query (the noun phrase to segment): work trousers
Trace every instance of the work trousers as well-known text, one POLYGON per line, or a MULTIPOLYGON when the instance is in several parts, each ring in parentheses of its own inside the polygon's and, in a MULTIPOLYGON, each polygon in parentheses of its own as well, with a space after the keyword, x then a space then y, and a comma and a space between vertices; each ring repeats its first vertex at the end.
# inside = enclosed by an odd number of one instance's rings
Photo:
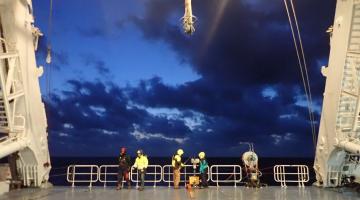
POLYGON ((146 173, 145 170, 138 170, 138 176, 140 179, 140 187, 143 189, 144 188, 145 176, 146 173))
POLYGON ((118 185, 121 186, 122 186, 123 179, 124 180, 127 182, 128 186, 130 186, 129 173, 128 169, 127 168, 123 168, 119 167, 118 172, 118 185))
POLYGON ((179 187, 180 179, 180 168, 173 168, 173 174, 174 188, 178 188, 179 187))
POLYGON ((207 177, 207 173, 205 172, 201 173, 200 174, 201 182, 201 186, 206 187, 208 187, 207 177))

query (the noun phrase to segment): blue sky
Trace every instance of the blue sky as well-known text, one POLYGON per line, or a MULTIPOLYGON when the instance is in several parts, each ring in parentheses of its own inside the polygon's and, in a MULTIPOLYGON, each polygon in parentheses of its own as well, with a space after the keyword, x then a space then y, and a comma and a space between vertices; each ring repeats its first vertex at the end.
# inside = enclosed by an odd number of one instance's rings
MULTIPOLYGON (((140 31, 130 23, 126 19, 132 16, 141 16, 144 8, 143 1, 103 1, 89 0, 85 5, 83 1, 54 1, 53 18, 53 27, 51 37, 52 49, 62 55, 63 62, 61 66, 55 63, 58 71, 54 72, 53 81, 54 90, 63 88, 63 84, 66 80, 74 78, 81 78, 85 80, 92 80, 97 79, 106 80, 110 79, 119 84, 134 84, 143 79, 148 79, 154 76, 160 77, 167 83, 174 85, 197 79, 199 77, 186 62, 181 61, 178 57, 169 47, 166 43, 159 41, 150 41, 144 40, 140 31), (96 68, 84 66, 89 57, 91 57, 89 65, 103 64, 105 68, 109 69, 109 75, 98 74, 96 68), (61 74, 61 76, 56 76, 56 74, 61 74)), ((48 18, 49 12, 48 5, 44 4, 38 5, 34 2, 37 24, 41 27, 45 34, 48 29, 48 18)), ((44 63, 40 59, 39 63, 44 63)))
MULTIPOLYGON (((211 156, 239 156, 246 148, 239 144, 245 141, 254 142, 256 150, 263 156, 315 156, 305 100, 290 31, 282 1, 223 0, 193 1, 194 14, 198 17, 195 34, 190 37, 182 33, 180 19, 183 13, 183 2, 164 0, 100 0, 54 1, 52 34, 49 39, 48 27, 49 1, 33 1, 36 24, 44 33, 37 56, 39 65, 44 65, 46 75, 41 78, 42 91, 46 102, 49 125, 49 139, 52 156, 111 156, 117 154, 121 146, 127 146, 132 151, 142 147, 149 155, 160 156, 170 155, 178 148, 184 148, 188 156, 204 150, 211 156), (46 40, 51 42, 53 53, 53 62, 50 66, 45 63, 46 40), (51 73, 51 95, 47 95, 45 77, 51 73)), ((320 73, 320 65, 326 65, 329 51, 328 36, 324 33, 333 20, 335 1, 317 1, 305 0, 298 3, 297 7, 307 56, 314 99, 315 117, 319 121, 324 79, 320 73)))

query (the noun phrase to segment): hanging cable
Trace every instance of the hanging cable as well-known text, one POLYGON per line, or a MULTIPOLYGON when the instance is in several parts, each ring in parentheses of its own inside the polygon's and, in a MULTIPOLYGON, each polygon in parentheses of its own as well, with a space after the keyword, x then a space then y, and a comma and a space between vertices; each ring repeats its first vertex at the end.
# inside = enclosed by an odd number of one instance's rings
POLYGON ((53 8, 53 0, 50 0, 49 16, 48 23, 48 28, 47 35, 48 39, 47 40, 47 51, 46 62, 48 65, 48 69, 46 79, 46 89, 47 97, 50 98, 51 86, 51 81, 52 67, 51 62, 52 64, 52 58, 51 53, 52 55, 51 48, 51 42, 52 26, 53 8))
POLYGON ((289 1, 291 1, 292 9, 292 14, 294 19, 291 18, 290 13, 287 2, 286 0, 284 0, 284 1, 288 16, 294 42, 295 47, 297 54, 300 69, 302 77, 303 84, 308 105, 309 116, 311 124, 312 135, 313 139, 314 147, 315 149, 316 143, 316 138, 315 125, 312 108, 312 103, 310 91, 310 85, 308 80, 306 64, 305 56, 303 52, 303 47, 301 52, 299 52, 299 49, 298 44, 301 48, 302 46, 302 42, 300 38, 296 38, 293 24, 292 20, 294 20, 296 24, 296 29, 298 34, 297 36, 301 35, 300 34, 298 23, 297 23, 295 10, 293 5, 292 0, 289 1), (304 71, 306 72, 304 76, 304 71))
MULTIPOLYGON (((295 25, 296 25, 299 42, 302 55, 304 70, 305 68, 305 76, 307 84, 308 90, 309 100, 309 104, 310 104, 312 119, 314 123, 315 121, 314 114, 312 108, 313 107, 311 90, 309 78, 307 67, 307 62, 306 62, 304 50, 301 36, 296 13, 295 8, 293 1, 294 0, 290 0, 291 5, 294 16, 295 25)), ((315 124, 313 124, 313 131, 316 132, 315 128, 315 124)), ((314 137, 314 138, 316 142, 316 134, 314 137)))
POLYGON ((302 42, 300 33, 300 29, 298 25, 298 21, 296 16, 295 7, 292 0, 289 0, 291 4, 292 10, 292 16, 291 18, 290 10, 288 5, 287 0, 284 0, 284 2, 289 22, 293 39, 297 56, 299 66, 306 98, 308 106, 309 117, 311 126, 312 137, 313 141, 314 149, 316 148, 316 138, 315 121, 312 106, 312 99, 308 74, 307 66, 302 42), (295 23, 297 34, 297 38, 294 29, 293 20, 295 23), (300 47, 300 52, 299 49, 299 45, 300 47))

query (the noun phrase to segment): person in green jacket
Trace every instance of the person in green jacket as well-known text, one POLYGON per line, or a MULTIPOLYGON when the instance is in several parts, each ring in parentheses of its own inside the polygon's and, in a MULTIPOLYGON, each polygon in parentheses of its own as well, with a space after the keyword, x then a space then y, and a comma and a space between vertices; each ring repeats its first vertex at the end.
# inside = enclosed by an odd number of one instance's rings
POLYGON ((204 152, 200 152, 198 156, 199 156, 200 162, 200 166, 199 168, 201 181, 200 188, 207 188, 208 186, 207 177, 208 167, 209 167, 207 162, 205 158, 205 154, 204 152))

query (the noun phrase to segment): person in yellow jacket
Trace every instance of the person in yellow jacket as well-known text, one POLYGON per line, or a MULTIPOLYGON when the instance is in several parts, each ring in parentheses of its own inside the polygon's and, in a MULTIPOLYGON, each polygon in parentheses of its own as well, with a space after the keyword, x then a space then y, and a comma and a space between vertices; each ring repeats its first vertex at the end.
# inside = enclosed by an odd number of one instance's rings
POLYGON ((180 178, 180 172, 181 168, 185 165, 181 162, 181 157, 184 153, 185 152, 181 149, 178 149, 176 154, 174 156, 173 154, 172 161, 173 173, 174 189, 178 189, 179 188, 180 178))
POLYGON ((134 169, 135 167, 138 171, 138 176, 140 177, 140 181, 141 183, 139 189, 141 192, 144 188, 144 185, 146 170, 148 166, 148 159, 146 155, 145 156, 142 150, 138 150, 137 153, 137 157, 133 166, 134 169))

